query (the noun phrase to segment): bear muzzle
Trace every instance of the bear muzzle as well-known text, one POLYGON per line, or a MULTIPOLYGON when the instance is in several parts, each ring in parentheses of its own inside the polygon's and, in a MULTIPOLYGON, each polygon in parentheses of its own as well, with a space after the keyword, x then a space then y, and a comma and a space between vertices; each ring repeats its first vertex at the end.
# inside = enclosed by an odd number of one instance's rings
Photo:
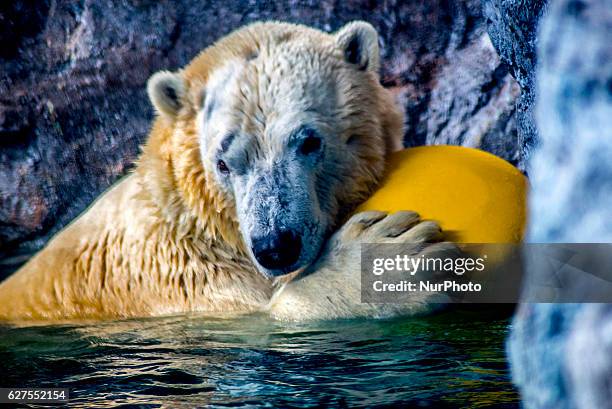
POLYGON ((287 274, 300 267, 293 265, 299 260, 302 250, 302 241, 300 235, 294 231, 286 229, 282 230, 274 231, 265 236, 252 239, 252 251, 258 263, 263 267, 268 270, 268 273, 275 276, 287 274))

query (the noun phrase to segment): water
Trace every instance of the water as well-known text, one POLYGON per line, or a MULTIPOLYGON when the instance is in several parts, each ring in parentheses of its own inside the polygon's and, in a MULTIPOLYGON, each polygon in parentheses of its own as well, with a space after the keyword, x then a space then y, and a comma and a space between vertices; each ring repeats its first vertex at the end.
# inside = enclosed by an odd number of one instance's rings
POLYGON ((396 320, 355 320, 292 324, 276 322, 264 316, 251 316, 228 319, 188 316, 101 323, 92 325, 18 328, 0 327, 0 387, 66 387, 70 389, 70 407, 114 407, 118 405, 150 407, 192 407, 209 405, 213 407, 269 406, 276 407, 329 405, 336 406, 384 406, 398 404, 409 407, 513 407, 518 407, 518 397, 509 380, 503 345, 508 329, 508 317, 473 311, 454 311, 427 317, 396 320))

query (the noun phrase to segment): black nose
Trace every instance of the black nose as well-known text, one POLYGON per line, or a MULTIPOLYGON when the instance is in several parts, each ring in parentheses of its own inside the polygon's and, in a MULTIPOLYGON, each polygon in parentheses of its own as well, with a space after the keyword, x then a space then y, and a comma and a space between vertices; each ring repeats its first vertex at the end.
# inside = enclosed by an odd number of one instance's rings
POLYGON ((299 258, 302 246, 300 236, 291 230, 282 230, 274 232, 264 237, 252 239, 252 248, 256 259, 260 265, 267 269, 274 270, 281 270, 292 266, 299 258))

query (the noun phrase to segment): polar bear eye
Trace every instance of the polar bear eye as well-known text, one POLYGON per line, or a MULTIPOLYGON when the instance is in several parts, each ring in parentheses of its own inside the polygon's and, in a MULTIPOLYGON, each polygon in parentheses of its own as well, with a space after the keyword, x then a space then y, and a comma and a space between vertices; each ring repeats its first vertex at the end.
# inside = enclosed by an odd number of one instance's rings
POLYGON ((217 163, 217 167, 220 172, 224 174, 229 174, 229 169, 226 164, 223 160, 219 160, 217 163))
POLYGON ((321 146, 321 140, 319 137, 313 136, 308 136, 303 142, 301 146, 300 147, 300 153, 307 155, 311 153, 313 153, 319 150, 321 146))
POLYGON ((317 135, 315 131, 310 128, 306 128, 301 131, 307 136, 303 140, 299 148, 299 152, 304 155, 308 155, 315 152, 319 151, 321 147, 321 138, 317 135))

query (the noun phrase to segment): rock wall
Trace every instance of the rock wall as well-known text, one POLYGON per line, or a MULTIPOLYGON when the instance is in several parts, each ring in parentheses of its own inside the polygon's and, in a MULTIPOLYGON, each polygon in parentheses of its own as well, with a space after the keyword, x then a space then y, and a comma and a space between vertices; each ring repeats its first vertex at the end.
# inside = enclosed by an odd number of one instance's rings
MULTIPOLYGON (((538 51, 536 118, 540 139, 530 164, 531 183, 529 240, 533 242, 588 243, 612 243, 612 99, 612 0, 557 0, 552 3, 540 29, 538 51)), ((513 378, 520 389, 526 408, 612 408, 612 310, 609 305, 587 304, 522 304, 516 314, 508 345, 513 378)))
POLYGON ((537 141, 537 130, 534 116, 535 90, 535 71, 537 60, 536 50, 538 23, 547 6, 547 0, 482 0, 483 12, 487 20, 488 32, 492 42, 502 59, 521 88, 521 94, 517 102, 516 118, 521 160, 518 166, 524 169, 530 153, 537 141))
POLYGON ((49 237, 77 215, 96 197, 129 169, 148 130, 153 115, 145 94, 145 83, 150 74, 160 69, 175 69, 185 64, 203 48, 221 36, 247 23, 258 20, 276 19, 302 23, 332 31, 352 19, 368 20, 379 29, 383 63, 381 81, 397 95, 407 114, 405 142, 407 146, 436 143, 462 144, 487 149, 515 163, 520 162, 514 105, 520 90, 498 57, 486 34, 480 4, 473 0, 450 2, 438 0, 372 2, 363 0, 341 2, 281 1, 250 2, 245 0, 199 1, 22 0, 0 4, 0 37, 4 46, 0 51, 0 278, 8 274, 44 244, 49 237))

